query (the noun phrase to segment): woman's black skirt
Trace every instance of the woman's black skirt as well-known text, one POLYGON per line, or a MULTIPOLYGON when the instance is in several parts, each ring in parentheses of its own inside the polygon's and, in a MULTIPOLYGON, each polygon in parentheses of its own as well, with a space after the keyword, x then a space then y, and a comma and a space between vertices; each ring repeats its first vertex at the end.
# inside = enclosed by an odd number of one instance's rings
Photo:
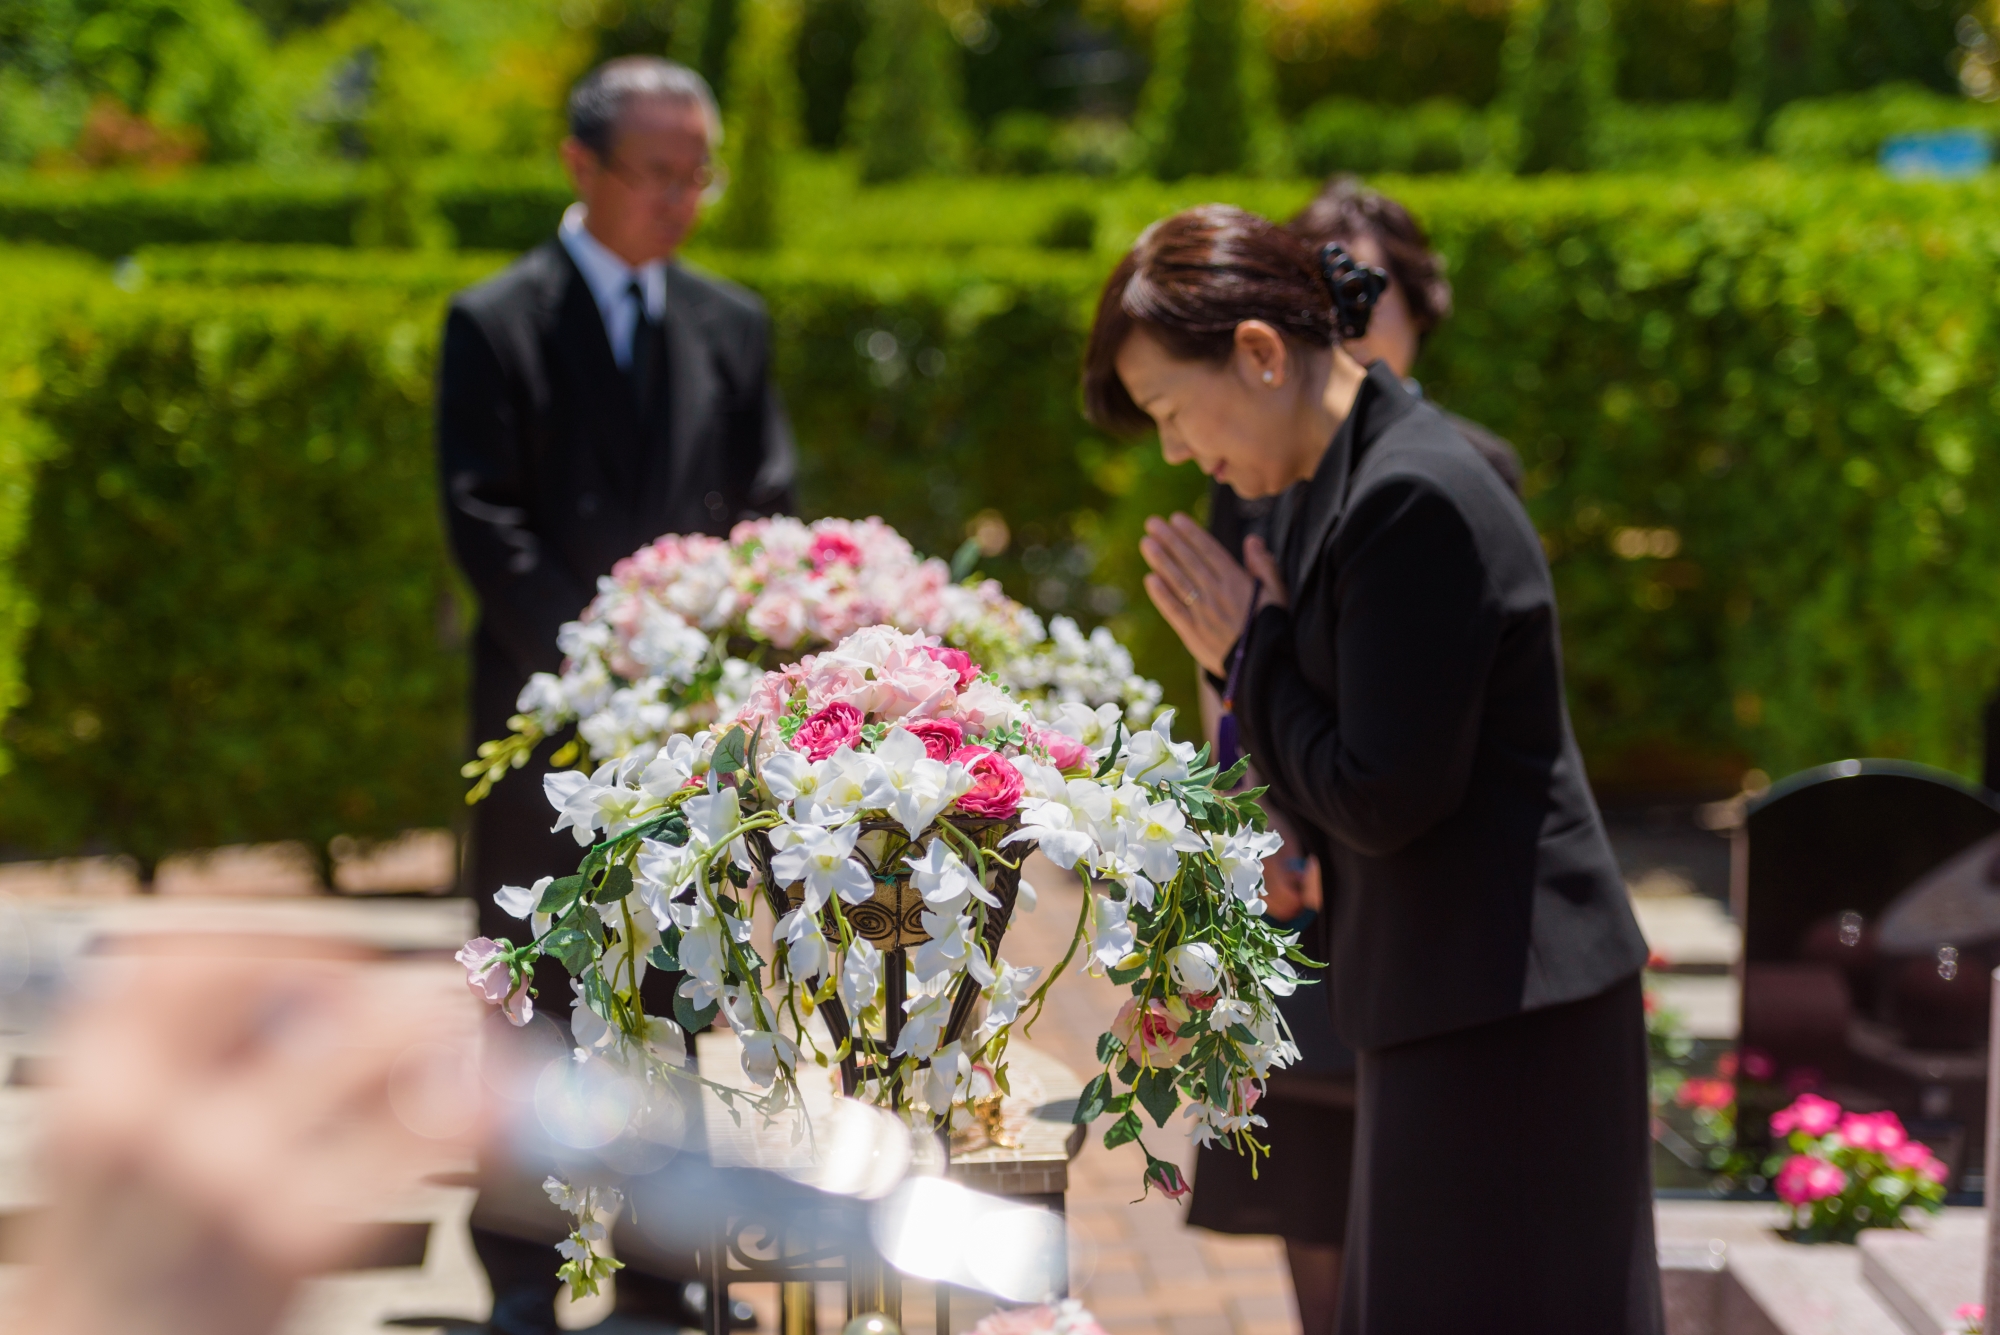
POLYGON ((1343 1280, 1340 1335, 1434 1335, 1462 1330, 1527 1335, 1659 1335, 1663 1327, 1652 1209, 1647 1063, 1640 978, 1637 974, 1594 997, 1419 1041, 1359 1054, 1357 1156, 1343 1280))
POLYGON ((1325 970, 1304 972, 1305 984, 1277 1002, 1301 1054, 1297 1064, 1273 1074, 1255 1111, 1267 1121, 1254 1135, 1271 1150, 1252 1176, 1250 1159, 1228 1147, 1205 1147, 1198 1152, 1188 1224, 1224 1234, 1279 1235, 1294 1243, 1340 1246, 1346 1233, 1355 1136, 1354 1053, 1340 1042, 1332 1027, 1325 970))

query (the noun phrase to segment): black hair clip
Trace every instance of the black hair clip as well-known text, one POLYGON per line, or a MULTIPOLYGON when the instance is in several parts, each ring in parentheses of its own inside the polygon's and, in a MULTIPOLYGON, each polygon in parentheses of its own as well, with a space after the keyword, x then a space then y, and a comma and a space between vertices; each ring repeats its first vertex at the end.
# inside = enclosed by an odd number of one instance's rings
POLYGON ((1379 269, 1359 264, 1339 243, 1329 243, 1320 250, 1321 271, 1333 299, 1335 331, 1342 340, 1360 339, 1366 335, 1373 311, 1388 283, 1387 273, 1379 269))

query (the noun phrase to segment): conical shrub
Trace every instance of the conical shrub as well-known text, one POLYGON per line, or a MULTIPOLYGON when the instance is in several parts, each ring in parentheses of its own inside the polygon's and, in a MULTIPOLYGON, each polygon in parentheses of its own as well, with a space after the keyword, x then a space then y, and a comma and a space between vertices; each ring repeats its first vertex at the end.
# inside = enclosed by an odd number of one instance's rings
POLYGON ((1593 140, 1612 95, 1611 21, 1607 0, 1527 0, 1515 12, 1503 56, 1504 101, 1513 118, 1515 131, 1514 168, 1522 174, 1588 170, 1593 164, 1593 140))
POLYGON ((800 96, 793 56, 798 30, 797 0, 739 0, 739 27, 729 60, 730 99, 725 112, 724 158, 730 169, 728 186, 714 222, 714 240, 741 249, 768 249, 777 245, 779 226, 779 179, 782 154, 797 143, 800 96))
POLYGON ((1236 173, 1267 174, 1284 169, 1284 135, 1276 113, 1270 62, 1245 0, 1186 0, 1163 18, 1156 38, 1154 69, 1142 94, 1140 130, 1152 174, 1167 181, 1193 175, 1236 173))
POLYGON ((969 136, 964 123, 961 60, 957 43, 931 0, 870 0, 868 29, 856 57, 856 85, 850 101, 849 142, 858 152, 860 177, 864 182, 877 183, 923 173, 956 171, 964 164, 969 136))

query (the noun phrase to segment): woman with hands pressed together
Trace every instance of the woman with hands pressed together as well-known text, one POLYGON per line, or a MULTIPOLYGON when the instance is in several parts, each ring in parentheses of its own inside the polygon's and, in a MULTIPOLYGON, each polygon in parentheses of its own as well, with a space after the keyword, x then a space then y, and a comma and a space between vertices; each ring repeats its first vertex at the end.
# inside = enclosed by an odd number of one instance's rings
POLYGON ((1083 381, 1091 418, 1111 430, 1157 429, 1168 462, 1189 461, 1249 499, 1301 485, 1269 542, 1246 539, 1242 564, 1186 515, 1147 523, 1148 594, 1232 708, 1243 745, 1328 875, 1334 1026, 1358 1052, 1356 1151, 1338 1329, 1345 1335, 1466 1330, 1602 1335, 1663 1329, 1652 1227, 1645 1045, 1639 977, 1646 952, 1584 774, 1564 705, 1554 596, 1537 534, 1505 481, 1435 409, 1410 394, 1386 363, 1364 370, 1340 345, 1340 329, 1359 331, 1382 280, 1333 249, 1320 256, 1266 219, 1211 205, 1154 224, 1113 273, 1100 300, 1083 381))

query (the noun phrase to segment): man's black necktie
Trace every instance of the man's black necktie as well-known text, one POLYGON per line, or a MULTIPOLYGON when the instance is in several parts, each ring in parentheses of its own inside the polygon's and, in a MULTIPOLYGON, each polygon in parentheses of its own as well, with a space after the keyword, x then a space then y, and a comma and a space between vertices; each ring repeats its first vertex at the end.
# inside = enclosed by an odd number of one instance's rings
POLYGON ((641 423, 649 422, 658 394, 658 380, 664 369, 664 333, 662 324, 650 318, 642 286, 636 278, 628 284, 627 293, 635 307, 635 320, 632 337, 629 371, 638 416, 641 423))

